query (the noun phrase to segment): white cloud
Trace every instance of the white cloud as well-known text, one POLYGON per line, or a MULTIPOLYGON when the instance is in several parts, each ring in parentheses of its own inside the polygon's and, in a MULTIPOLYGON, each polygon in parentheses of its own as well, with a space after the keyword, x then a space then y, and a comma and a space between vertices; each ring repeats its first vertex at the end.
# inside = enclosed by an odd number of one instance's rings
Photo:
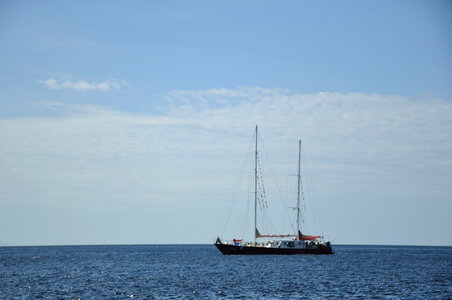
POLYGON ((37 81, 42 84, 46 87, 50 89, 60 90, 65 89, 76 91, 109 91, 118 89, 122 88, 125 84, 125 82, 121 80, 122 81, 111 80, 107 81, 95 82, 91 82, 84 80, 75 81, 65 80, 59 80, 52 78, 37 81))
POLYGON ((449 101, 437 99, 410 99, 406 97, 371 94, 345 94, 337 93, 295 94, 288 91, 246 87, 237 89, 213 89, 202 91, 175 91, 166 97, 173 102, 162 115, 133 114, 91 105, 67 105, 56 102, 44 102, 48 108, 65 112, 58 118, 2 119, 2 149, 11 155, 65 155, 95 159, 105 155, 127 157, 137 155, 178 155, 182 153, 193 155, 213 155, 212 150, 220 150, 219 154, 233 156, 241 153, 237 148, 244 142, 243 138, 250 135, 255 125, 259 124, 266 141, 277 155, 286 155, 286 151, 298 138, 302 138, 308 154, 316 161, 317 165, 343 172, 361 167, 375 167, 380 170, 385 167, 436 167, 441 168, 447 165, 452 151, 451 123, 452 105, 449 101))
MULTIPOLYGON (((361 234, 340 224, 351 224, 353 219, 365 222, 393 214, 397 215, 386 219, 385 224, 368 224, 369 235, 378 234, 383 226, 400 226, 399 217, 409 229, 396 236, 406 235, 404 242, 417 242, 417 232, 441 231, 443 236, 447 235, 441 228, 450 228, 450 205, 452 172, 450 168, 450 158, 452 154, 452 102, 440 99, 414 99, 397 95, 325 93, 299 94, 285 90, 245 87, 236 89, 214 89, 195 91, 175 91, 165 96, 170 102, 161 115, 128 113, 90 105, 68 105, 56 102, 45 102, 46 107, 64 112, 58 117, 45 117, 6 119, 0 119, 0 188, 3 202, 27 202, 71 203, 118 207, 137 202, 144 207, 155 205, 154 209, 161 209, 169 203, 193 203, 192 210, 200 212, 196 219, 205 220, 219 216, 218 206, 209 208, 209 203, 219 205, 230 200, 229 196, 237 183, 255 124, 259 126, 276 175, 285 178, 295 160, 297 139, 302 138, 320 197, 327 208, 327 228, 337 228, 333 233, 349 230, 354 237, 361 234), (432 223, 419 225, 419 219, 432 218, 442 223, 436 227, 432 223)), ((179 221, 174 220, 175 226, 184 227, 179 221)), ((267 179, 272 178, 267 168, 267 179)))

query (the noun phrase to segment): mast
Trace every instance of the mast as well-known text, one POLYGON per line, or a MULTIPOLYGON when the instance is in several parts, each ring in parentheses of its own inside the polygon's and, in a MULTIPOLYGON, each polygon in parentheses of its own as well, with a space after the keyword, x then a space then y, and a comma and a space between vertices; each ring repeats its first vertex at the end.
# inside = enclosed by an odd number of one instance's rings
POLYGON ((296 235, 298 238, 298 231, 300 231, 300 200, 301 180, 301 140, 299 140, 299 146, 298 165, 298 176, 297 174, 298 179, 297 194, 297 205, 296 209, 297 213, 297 230, 296 235))
POLYGON ((256 124, 255 139, 255 189, 254 194, 255 192, 254 211, 254 235, 254 242, 256 245, 257 237, 257 161, 258 157, 257 144, 258 126, 256 124))

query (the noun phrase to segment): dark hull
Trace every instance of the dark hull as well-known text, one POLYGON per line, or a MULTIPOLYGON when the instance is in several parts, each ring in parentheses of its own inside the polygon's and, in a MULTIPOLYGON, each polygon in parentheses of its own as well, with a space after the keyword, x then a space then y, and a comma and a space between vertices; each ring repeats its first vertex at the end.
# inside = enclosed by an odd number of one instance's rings
POLYGON ((332 247, 324 246, 320 248, 307 248, 303 249, 297 248, 271 248, 261 247, 239 246, 219 243, 215 243, 215 246, 225 255, 283 255, 306 254, 333 254, 332 247))

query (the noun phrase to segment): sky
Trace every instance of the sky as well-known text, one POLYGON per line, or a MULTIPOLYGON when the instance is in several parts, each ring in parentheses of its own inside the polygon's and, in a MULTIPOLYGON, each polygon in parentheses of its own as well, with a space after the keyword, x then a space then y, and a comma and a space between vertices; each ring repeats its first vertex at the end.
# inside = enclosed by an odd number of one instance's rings
MULTIPOLYGON (((303 169, 306 216, 305 233, 323 235, 337 244, 452 245, 452 4, 448 1, 133 1, 5 1, 0 1, 0 245, 21 245, 210 243, 219 235, 238 238, 253 223, 244 216, 251 205, 249 182, 250 147, 255 126, 259 125, 262 156, 271 162, 264 169, 265 180, 277 182, 268 186, 268 205, 294 206, 296 199, 296 165, 298 139, 303 143, 303 169)), ((285 215, 279 211, 271 220, 279 234, 293 218, 293 211, 285 215)))

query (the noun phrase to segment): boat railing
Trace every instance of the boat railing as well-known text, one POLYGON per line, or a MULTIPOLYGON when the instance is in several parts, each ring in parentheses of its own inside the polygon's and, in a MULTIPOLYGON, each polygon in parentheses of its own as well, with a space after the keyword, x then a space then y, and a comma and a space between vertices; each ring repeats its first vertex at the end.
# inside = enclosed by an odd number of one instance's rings
POLYGON ((217 240, 217 244, 219 241, 221 244, 238 246, 253 247, 279 248, 306 248, 311 249, 322 248, 326 248, 331 247, 329 242, 324 242, 323 240, 296 242, 298 241, 284 241, 274 240, 258 242, 254 243, 255 242, 247 242, 242 239, 233 239, 231 240, 217 240))
POLYGON ((283 241, 277 240, 270 240, 254 242, 247 242, 242 240, 234 239, 232 240, 220 240, 221 244, 238 246, 253 247, 277 248, 281 247, 285 248, 283 241))
POLYGON ((271 246, 271 242, 255 242, 257 243, 252 242, 248 242, 241 239, 225 240, 221 239, 221 244, 230 245, 241 246, 254 247, 252 246, 261 247, 269 247, 271 246))

